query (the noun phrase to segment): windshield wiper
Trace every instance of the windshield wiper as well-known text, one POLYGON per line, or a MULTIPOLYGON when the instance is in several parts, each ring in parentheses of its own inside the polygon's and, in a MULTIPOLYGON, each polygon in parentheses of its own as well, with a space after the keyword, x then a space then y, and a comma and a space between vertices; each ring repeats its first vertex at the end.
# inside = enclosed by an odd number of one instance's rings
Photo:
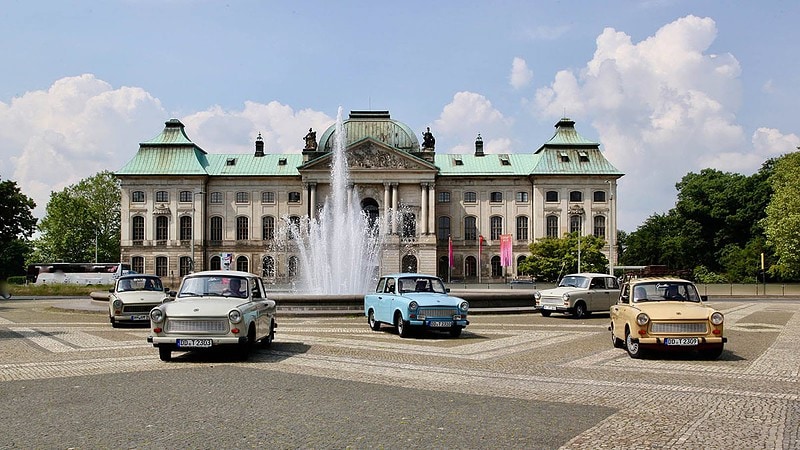
POLYGON ((204 295, 205 294, 190 292, 183 292, 178 295, 178 297, 203 297, 204 295))

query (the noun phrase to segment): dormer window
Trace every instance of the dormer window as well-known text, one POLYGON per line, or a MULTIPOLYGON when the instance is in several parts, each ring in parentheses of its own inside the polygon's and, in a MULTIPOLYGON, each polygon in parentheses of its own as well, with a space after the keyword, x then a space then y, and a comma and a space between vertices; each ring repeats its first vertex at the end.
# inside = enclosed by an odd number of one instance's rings
POLYGON ((236 164, 236 158, 227 158, 226 161, 226 166, 235 166, 236 164))
POLYGON ((580 162, 589 162, 589 158, 587 153, 582 151, 580 152, 578 152, 580 162))
POLYGON ((287 159, 285 158, 279 158, 278 163, 279 166, 285 166, 287 163, 287 159))
POLYGON ((500 154, 499 156, 501 164, 502 165, 506 166, 510 166, 511 164, 510 159, 508 154, 500 154))
POLYGON ((568 154, 565 152, 559 152, 559 155, 561 162, 570 162, 568 154))
POLYGON ((462 156, 460 155, 453 155, 453 163, 458 166, 463 166, 464 162, 463 164, 462 156))

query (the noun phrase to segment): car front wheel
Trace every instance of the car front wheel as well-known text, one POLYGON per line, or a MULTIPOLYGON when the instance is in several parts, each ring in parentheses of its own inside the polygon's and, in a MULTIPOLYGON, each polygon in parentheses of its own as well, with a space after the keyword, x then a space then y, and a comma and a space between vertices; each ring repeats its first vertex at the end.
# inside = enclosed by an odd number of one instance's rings
POLYGON ((579 302, 575 305, 574 310, 574 317, 578 319, 582 319, 587 317, 589 314, 587 310, 586 306, 583 302, 579 302))
POLYGON ((374 311, 370 310, 368 316, 368 321, 370 328, 374 331, 379 331, 381 327, 380 322, 377 321, 374 316, 374 311))
POLYGON ((398 312, 395 318, 395 324, 397 328, 398 335, 403 338, 409 337, 410 333, 409 325, 404 321, 402 315, 398 312))
POLYGON ((540 312, 543 317, 550 317, 551 313, 551 311, 549 311, 541 310, 540 312))
POLYGON ((632 337, 629 330, 626 330, 626 336, 625 343, 626 349, 628 353, 631 358, 640 359, 643 355, 643 351, 640 347, 639 342, 633 342, 632 337))

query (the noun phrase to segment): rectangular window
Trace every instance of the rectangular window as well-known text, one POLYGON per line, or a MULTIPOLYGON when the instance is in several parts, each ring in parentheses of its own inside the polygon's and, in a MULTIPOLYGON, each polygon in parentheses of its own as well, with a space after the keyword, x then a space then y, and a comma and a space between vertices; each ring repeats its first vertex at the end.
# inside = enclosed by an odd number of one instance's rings
POLYGON ((169 195, 167 191, 157 191, 155 197, 156 202, 168 202, 169 200, 169 195))
POLYGON ((222 204, 223 202, 223 194, 220 192, 212 192, 210 196, 210 203, 213 204, 222 204))
POLYGON ((301 195, 300 192, 294 192, 294 191, 288 193, 288 202, 291 203, 300 203, 301 199, 301 195))
POLYGON ((593 196, 593 201, 597 203, 605 203, 606 201, 606 192, 604 191, 594 191, 593 196))
POLYGON ((450 197, 450 192, 438 192, 437 195, 437 202, 440 203, 449 203, 450 201, 451 195, 450 197))
POLYGON ((213 241, 218 241, 216 242, 222 241, 223 221, 221 217, 216 216, 211 218, 210 223, 210 240, 213 241))
POLYGON ((528 217, 524 216, 519 216, 516 220, 516 226, 517 240, 521 240, 524 241, 528 239, 528 217))
POLYGON ((144 258, 140 256, 134 256, 131 260, 131 268, 134 272, 139 273, 145 273, 144 266, 144 258))
POLYGON ((142 191, 133 191, 131 197, 131 202, 136 203, 141 203, 145 202, 145 193, 142 191))
POLYGON ((180 191, 179 196, 179 202, 185 203, 188 202, 192 202, 193 193, 190 191, 180 191))
POLYGON ((501 192, 492 192, 490 195, 490 202, 497 203, 502 202, 503 200, 503 193, 501 192))
POLYGON ((559 196, 558 191, 547 191, 545 197, 545 201, 551 203, 560 201, 559 200, 559 196))
POLYGON ((516 202, 521 203, 527 203, 529 200, 529 193, 527 192, 521 191, 516 193, 516 202))
POLYGON ((244 204, 249 203, 249 194, 250 193, 241 191, 236 193, 236 203, 239 204, 244 204))
POLYGON ((548 216, 546 220, 546 233, 548 238, 557 238, 559 229, 558 220, 558 216, 548 216))
POLYGON ((273 192, 262 192, 262 198, 261 202, 264 204, 274 204, 275 202, 275 193, 273 192))
POLYGON ((477 203, 477 196, 476 192, 465 192, 464 195, 464 203, 477 203))
POLYGON ((490 239, 495 240, 499 240, 502 233, 502 217, 498 216, 494 216, 490 218, 490 239))
POLYGON ((245 240, 249 239, 249 226, 247 217, 241 216, 236 219, 237 227, 237 240, 245 240))
POLYGON ((477 235, 476 218, 474 217, 466 217, 464 220, 464 239, 467 241, 474 241, 477 239, 477 235))
POLYGON ((160 277, 168 277, 168 261, 167 257, 162 256, 158 256, 155 261, 156 265, 156 275, 160 277))

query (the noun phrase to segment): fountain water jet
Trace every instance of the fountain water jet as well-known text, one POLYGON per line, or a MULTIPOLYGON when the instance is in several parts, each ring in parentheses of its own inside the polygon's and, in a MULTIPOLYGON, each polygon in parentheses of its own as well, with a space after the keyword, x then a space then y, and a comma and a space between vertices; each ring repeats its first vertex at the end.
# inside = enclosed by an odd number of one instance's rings
POLYGON ((331 192, 316 218, 302 217, 299 223, 291 223, 286 217, 283 222, 289 225, 285 233, 299 260, 298 271, 299 282, 296 288, 298 292, 314 294, 362 294, 373 289, 379 268, 384 236, 378 221, 371 221, 361 208, 361 203, 357 190, 351 186, 349 179, 349 168, 345 151, 346 137, 340 106, 337 116, 331 168, 331 192))

